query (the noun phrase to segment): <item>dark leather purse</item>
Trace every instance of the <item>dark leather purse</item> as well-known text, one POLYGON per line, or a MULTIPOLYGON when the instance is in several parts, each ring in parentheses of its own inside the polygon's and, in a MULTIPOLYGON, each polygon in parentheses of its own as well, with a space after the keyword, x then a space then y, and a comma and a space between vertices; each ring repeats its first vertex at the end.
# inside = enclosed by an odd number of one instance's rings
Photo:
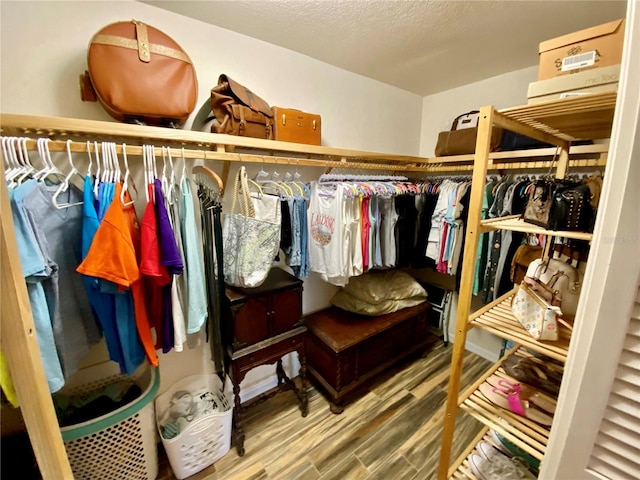
POLYGON ((549 229, 554 230, 592 232, 595 220, 594 210, 591 204, 591 193, 588 185, 583 183, 580 183, 569 186, 557 188, 554 193, 549 221, 549 229))
POLYGON ((529 198, 522 217, 525 221, 542 227, 549 230, 560 231, 580 231, 589 232, 593 230, 595 216, 591 201, 591 193, 587 184, 561 180, 550 181, 538 180, 532 184, 529 198))
POLYGON ((236 82, 223 73, 218 80, 218 85, 212 88, 210 100, 201 107, 194 120, 191 130, 208 131, 215 133, 267 139, 273 139, 273 111, 267 102, 242 85, 236 82))

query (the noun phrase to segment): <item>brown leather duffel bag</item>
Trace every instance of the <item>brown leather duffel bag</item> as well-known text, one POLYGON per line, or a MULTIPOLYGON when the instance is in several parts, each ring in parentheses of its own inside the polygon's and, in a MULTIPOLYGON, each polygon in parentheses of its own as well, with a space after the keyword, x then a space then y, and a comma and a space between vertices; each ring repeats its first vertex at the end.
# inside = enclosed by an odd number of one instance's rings
POLYGON ((202 131, 266 139, 273 139, 273 115, 272 110, 268 103, 250 90, 224 74, 219 76, 218 85, 212 88, 210 100, 205 102, 194 119, 192 130, 202 131))
POLYGON ((108 113, 117 120, 132 123, 144 123, 154 125, 174 125, 183 123, 195 108, 198 92, 196 73, 189 57, 175 41, 161 31, 136 20, 113 23, 98 31, 91 39, 87 57, 88 71, 80 76, 81 96, 83 101, 99 101, 108 113))

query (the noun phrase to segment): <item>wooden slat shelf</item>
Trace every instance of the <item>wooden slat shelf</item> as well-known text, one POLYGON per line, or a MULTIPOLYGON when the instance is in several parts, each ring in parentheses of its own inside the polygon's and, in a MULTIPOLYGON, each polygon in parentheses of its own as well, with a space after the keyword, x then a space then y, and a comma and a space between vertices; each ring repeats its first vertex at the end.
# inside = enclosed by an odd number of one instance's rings
MULTIPOLYGON (((539 460, 543 458, 549 436, 550 428, 539 424, 533 421, 501 408, 493 404, 477 389, 487 378, 494 374, 503 378, 509 378, 500 365, 512 352, 525 357, 531 355, 522 349, 521 345, 517 345, 505 353, 502 359, 488 370, 483 376, 460 395, 459 404, 462 409, 488 427, 498 432, 520 448, 539 460)), ((464 460, 459 457, 458 462, 464 460)))
POLYGON ((570 141, 580 139, 600 139, 609 138, 611 129, 617 96, 617 92, 603 92, 572 98, 552 101, 501 110, 497 112, 498 116, 517 121, 558 138, 570 141))
POLYGON ((480 222, 483 231, 494 230, 500 229, 541 235, 552 235, 557 237, 561 237, 579 240, 592 241, 593 233, 574 231, 558 231, 548 230, 533 224, 528 223, 521 219, 519 215, 514 215, 499 218, 484 220, 480 222))
POLYGON ((469 463, 466 457, 463 461, 458 467, 452 474, 450 478, 457 480, 479 480, 472 472, 471 468, 469 467, 469 463))
MULTIPOLYGON (((557 153, 556 148, 550 147, 545 148, 531 149, 522 150, 490 152, 488 158, 495 163, 521 162, 539 159, 551 159, 557 153)), ((607 153, 609 148, 609 144, 594 144, 592 145, 577 145, 571 146, 569 152, 570 158, 581 156, 586 157, 592 157, 607 153)), ((474 162, 475 154, 467 154, 465 155, 459 155, 436 157, 432 160, 438 163, 445 163, 474 162)))
POLYGON ((515 293, 514 289, 489 304, 469 317, 469 328, 477 327, 490 332, 502 338, 509 340, 565 363, 568 352, 570 337, 568 330, 561 327, 559 340, 554 342, 535 340, 516 319, 511 312, 511 300, 515 293))
POLYGON ((481 430, 478 435, 474 438, 452 465, 449 471, 449 478, 458 479, 463 479, 478 480, 469 467, 467 459, 468 455, 472 452, 479 441, 484 440, 489 441, 489 438, 487 434, 489 428, 485 426, 481 430))

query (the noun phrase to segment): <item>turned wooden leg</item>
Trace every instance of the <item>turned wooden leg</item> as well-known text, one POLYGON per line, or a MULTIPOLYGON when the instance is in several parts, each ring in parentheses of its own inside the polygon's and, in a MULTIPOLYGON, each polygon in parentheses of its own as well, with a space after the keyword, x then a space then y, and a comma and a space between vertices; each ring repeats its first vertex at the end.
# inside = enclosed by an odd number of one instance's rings
POLYGON ((281 358, 277 361, 276 372, 278 381, 276 385, 280 386, 288 381, 289 379, 285 372, 283 367, 282 358, 281 358))
POLYGON ((298 352, 298 355, 300 363, 300 368, 301 390, 299 398, 301 403, 300 406, 302 417, 306 417, 308 413, 308 387, 306 377, 306 357, 303 352, 298 352))
POLYGON ((341 404, 330 401, 329 403, 330 411, 335 414, 339 414, 343 413, 345 407, 341 404))
POLYGON ((239 385, 234 384, 233 390, 234 396, 234 402, 235 406, 233 414, 233 424, 234 442, 238 455, 242 457, 245 452, 244 446, 245 434, 242 426, 241 411, 240 389, 239 385))

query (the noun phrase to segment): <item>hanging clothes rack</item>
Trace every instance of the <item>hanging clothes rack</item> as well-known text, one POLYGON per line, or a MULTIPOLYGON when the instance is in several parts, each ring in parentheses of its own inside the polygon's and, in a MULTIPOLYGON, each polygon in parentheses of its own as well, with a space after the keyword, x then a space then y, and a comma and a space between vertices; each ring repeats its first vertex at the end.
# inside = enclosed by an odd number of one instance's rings
MULTIPOLYGON (((116 141, 127 144, 126 154, 142 156, 142 145, 152 143, 163 145, 174 155, 223 162, 222 179, 225 184, 231 162, 338 168, 381 170, 396 172, 467 172, 473 170, 474 155, 439 158, 416 157, 315 146, 189 131, 87 120, 27 115, 0 114, 0 135, 33 137, 25 143, 28 150, 36 150, 36 137, 50 138, 49 148, 53 153, 67 150, 67 140, 73 140, 69 148, 71 152, 87 152, 86 141, 116 141)), ((1 260, 3 344, 35 455, 43 477, 61 479, 73 478, 49 393, 37 342, 25 284, 22 276, 6 186, 0 186, 1 236, 0 250, 1 260)), ((487 170, 548 168, 555 149, 542 149, 538 151, 500 152, 488 154, 487 170)), ((569 150, 568 166, 605 166, 607 145, 573 147, 569 150)), ((542 135, 533 126, 518 129, 524 133, 534 132, 533 138, 556 144, 558 139, 549 133, 542 135)), ((122 155, 122 146, 116 146, 116 151, 122 155)), ((94 155, 103 147, 95 145, 94 155)), ((506 120, 500 127, 510 128, 506 120)), ((4 174, 4 165, 0 165, 0 173, 4 174)))

